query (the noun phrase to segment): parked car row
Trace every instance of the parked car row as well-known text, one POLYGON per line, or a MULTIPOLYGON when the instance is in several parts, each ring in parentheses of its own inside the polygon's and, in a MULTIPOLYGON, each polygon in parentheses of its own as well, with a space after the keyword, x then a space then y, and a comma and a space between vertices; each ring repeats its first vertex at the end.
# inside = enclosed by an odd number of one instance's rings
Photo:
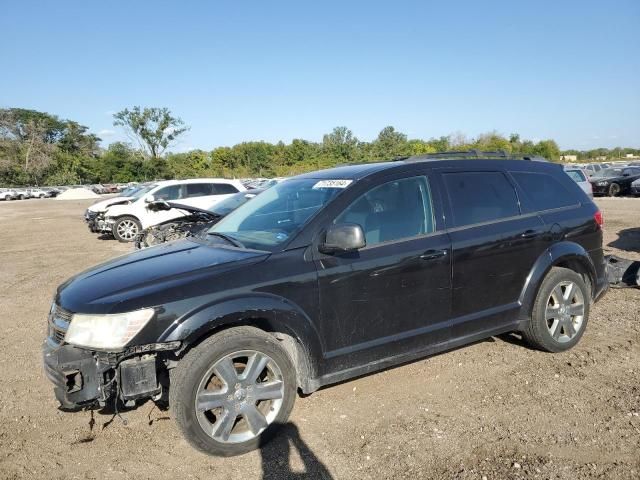
POLYGON ((97 194, 104 194, 121 193, 125 190, 139 184, 136 182, 129 183, 107 184, 101 184, 81 185, 81 184, 61 186, 33 187, 0 188, 0 200, 10 201, 11 200, 19 200, 33 198, 46 198, 55 197, 59 194, 69 189, 78 188, 85 188, 92 191, 97 194))
POLYGON ((8 201, 15 200, 22 200, 32 198, 45 198, 54 197, 63 191, 60 187, 30 187, 26 188, 0 188, 0 200, 8 201))
POLYGON ((640 166, 628 166, 624 167, 612 167, 601 170, 598 174, 591 177, 590 181, 592 185, 594 195, 600 195, 615 196, 634 193, 632 186, 636 181, 636 192, 638 184, 637 180, 640 180, 640 166))
POLYGON ((568 164, 564 166, 566 173, 583 188, 587 194, 598 196, 610 196, 629 195, 640 196, 640 162, 622 163, 624 162, 613 162, 605 164, 588 164, 584 165, 568 164))

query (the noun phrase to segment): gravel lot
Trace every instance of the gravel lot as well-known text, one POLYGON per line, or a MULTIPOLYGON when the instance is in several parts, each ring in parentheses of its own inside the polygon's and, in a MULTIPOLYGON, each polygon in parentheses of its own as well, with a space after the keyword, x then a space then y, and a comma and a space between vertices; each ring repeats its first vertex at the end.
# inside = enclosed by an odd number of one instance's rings
MULTIPOLYGON (((229 459, 211 458, 189 448, 167 413, 148 403, 120 419, 96 412, 93 431, 88 412, 71 414, 58 411, 51 387, 41 370, 40 345, 45 334, 46 316, 55 287, 73 274, 103 260, 129 251, 131 247, 88 233, 81 216, 89 201, 59 201, 48 199, 0 203, 0 366, 0 478, 100 478, 119 479, 154 478, 445 478, 467 479, 542 478, 547 479, 640 478, 640 290, 612 290, 593 309, 588 329, 580 344, 569 352, 554 355, 526 349, 514 335, 494 339, 318 391, 309 397, 298 399, 289 425, 281 436, 260 451, 229 459)), ((640 198, 598 199, 604 213, 607 250, 640 260, 640 198)))

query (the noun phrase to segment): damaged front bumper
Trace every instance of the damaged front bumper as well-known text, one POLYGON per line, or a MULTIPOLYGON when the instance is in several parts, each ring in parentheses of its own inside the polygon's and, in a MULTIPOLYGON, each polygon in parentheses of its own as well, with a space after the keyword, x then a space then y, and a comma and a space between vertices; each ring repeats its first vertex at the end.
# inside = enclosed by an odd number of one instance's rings
POLYGON ((127 407, 135 406, 136 400, 149 398, 160 399, 168 384, 166 380, 166 364, 159 354, 179 348, 180 342, 134 347, 123 352, 101 352, 91 351, 68 344, 57 344, 48 337, 42 346, 44 370, 47 377, 54 385, 54 393, 62 408, 66 410, 75 410, 86 408, 104 407, 108 403, 119 400, 127 407))
POLYGON ((84 217, 90 232, 95 233, 106 233, 111 232, 111 225, 108 225, 106 221, 105 222, 104 212, 96 212, 87 210, 84 217))

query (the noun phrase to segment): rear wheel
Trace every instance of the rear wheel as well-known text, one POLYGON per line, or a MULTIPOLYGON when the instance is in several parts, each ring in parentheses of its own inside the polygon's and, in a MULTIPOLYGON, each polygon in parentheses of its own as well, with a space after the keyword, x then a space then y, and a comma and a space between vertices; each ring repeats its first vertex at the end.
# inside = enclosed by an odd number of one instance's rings
POLYGON ((279 426, 286 422, 294 404, 296 392, 296 378, 294 368, 289 357, 273 336, 252 327, 238 327, 224 331, 209 338, 188 353, 171 372, 171 381, 169 393, 170 407, 185 438, 196 448, 211 455, 230 456, 246 453, 260 446, 276 432, 279 426))
POLYGON ((522 333, 526 341, 535 348, 551 352, 558 352, 568 350, 577 344, 585 331, 589 315, 590 299, 590 289, 579 274, 570 269, 553 267, 543 281, 535 301, 532 316, 528 326, 522 333))
POLYGON ((141 230, 140 222, 134 217, 130 216, 124 216, 119 218, 118 218, 112 228, 112 233, 115 238, 121 242, 133 242, 141 230))
POLYGON ((620 185, 616 183, 612 183, 609 188, 608 194, 612 197, 616 196, 620 194, 621 189, 620 185))

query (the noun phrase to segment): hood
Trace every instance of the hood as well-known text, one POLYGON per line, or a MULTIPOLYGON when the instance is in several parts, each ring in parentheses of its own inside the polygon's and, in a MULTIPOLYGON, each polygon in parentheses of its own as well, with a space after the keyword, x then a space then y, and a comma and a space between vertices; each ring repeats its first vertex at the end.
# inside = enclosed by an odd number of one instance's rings
POLYGON ((128 203, 133 197, 114 197, 110 198, 96 202, 87 209, 94 212, 102 212, 111 206, 115 205, 124 204, 128 203))
POLYGON ((187 297, 193 292, 189 285, 196 281, 199 286, 208 285, 213 289, 216 283, 210 278, 231 269, 253 264, 267 258, 270 253, 222 246, 213 246, 200 242, 189 240, 181 240, 138 251, 113 259, 83 272, 70 279, 59 287, 56 296, 57 303, 72 312, 91 313, 113 313, 135 309, 131 305, 138 302, 137 308, 141 308, 161 304, 166 292, 170 290, 172 296, 179 295, 187 297))

